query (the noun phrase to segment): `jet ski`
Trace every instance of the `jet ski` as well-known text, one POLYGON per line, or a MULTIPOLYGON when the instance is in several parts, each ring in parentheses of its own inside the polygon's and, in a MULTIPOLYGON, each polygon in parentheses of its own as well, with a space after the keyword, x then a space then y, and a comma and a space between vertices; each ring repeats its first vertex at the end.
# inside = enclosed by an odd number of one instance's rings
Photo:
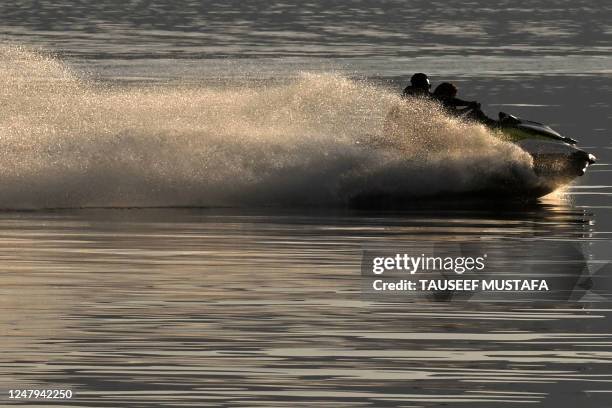
POLYGON ((548 126, 537 122, 521 119, 500 111, 498 121, 489 127, 499 132, 494 132, 502 138, 517 145, 532 156, 534 172, 539 178, 538 189, 532 193, 538 197, 545 195, 585 174, 588 167, 596 162, 595 156, 577 147, 577 141, 571 138, 563 136, 548 126))
MULTIPOLYGON (((453 196, 452 204, 466 200, 471 203, 493 200, 503 203, 512 200, 529 201, 549 194, 584 174, 589 166, 596 162, 595 156, 577 147, 576 140, 563 136, 545 124, 518 118, 503 112, 499 112, 499 120, 487 119, 483 121, 470 116, 468 111, 466 115, 461 115, 464 120, 479 122, 491 129, 491 134, 501 140, 515 144, 532 157, 534 178, 525 179, 522 175, 518 177, 513 176, 490 180, 480 188, 468 191, 440 191, 427 196, 416 196, 410 191, 364 191, 351 198, 350 205, 359 208, 380 207, 403 208, 407 205, 415 205, 415 200, 428 200, 453 196)), ((402 137, 406 119, 399 108, 390 111, 384 123, 383 134, 388 135, 390 140, 402 137)), ((379 146, 368 141, 367 145, 379 146)))

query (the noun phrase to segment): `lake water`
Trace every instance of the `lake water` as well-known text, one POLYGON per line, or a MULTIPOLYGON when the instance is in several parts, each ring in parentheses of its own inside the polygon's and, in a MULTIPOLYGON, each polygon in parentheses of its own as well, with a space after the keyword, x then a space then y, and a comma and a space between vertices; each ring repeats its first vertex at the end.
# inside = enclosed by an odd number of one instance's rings
MULTIPOLYGON (((314 3, 118 1, 16 1, 3 4, 0 131, 2 197, 0 203, 1 314, 0 405, 100 407, 186 406, 459 407, 606 407, 612 405, 612 309, 606 300, 612 228, 611 175, 612 7, 585 2, 548 0, 543 2, 455 2, 451 5, 426 2, 318 2, 314 3), (545 123, 576 140, 599 159, 575 184, 535 203, 486 203, 418 200, 408 208, 385 211, 347 210, 342 201, 373 167, 385 170, 385 158, 375 151, 354 149, 354 142, 376 131, 381 114, 413 73, 429 72, 433 82, 454 81, 465 99, 478 99, 491 117, 501 110, 545 123), (363 249, 375 245, 411 248, 415 242, 489 242, 494 240, 579 246, 594 282, 568 301, 491 303, 463 301, 394 301, 362 295, 360 271, 363 249), (72 389, 71 401, 9 400, 8 389, 72 389), (31 48, 57 54, 48 59, 31 48)), ((400 179, 418 193, 468 180, 468 186, 507 168, 488 170, 507 156, 486 150, 482 167, 454 156, 405 170, 412 180, 400 179)), ((431 133, 430 138, 444 140, 465 136, 460 153, 481 139, 452 131, 431 133)), ((376 182, 397 183, 397 173, 384 173, 376 182)))

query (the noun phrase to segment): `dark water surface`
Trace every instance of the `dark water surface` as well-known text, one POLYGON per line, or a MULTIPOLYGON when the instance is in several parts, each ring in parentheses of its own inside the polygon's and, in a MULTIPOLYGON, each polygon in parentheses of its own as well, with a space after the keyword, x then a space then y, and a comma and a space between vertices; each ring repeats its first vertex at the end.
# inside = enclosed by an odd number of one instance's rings
POLYGON ((538 56, 545 55, 566 56, 570 54, 608 56, 611 50, 612 27, 611 23, 612 5, 602 1, 548 0, 535 3, 528 1, 503 1, 493 5, 485 1, 413 1, 409 3, 397 0, 379 2, 364 0, 342 2, 329 0, 313 2, 226 1, 222 2, 200 1, 135 0, 131 1, 105 0, 92 4, 87 0, 61 1, 47 1, 18 0, 4 2, 0 8, 3 18, 2 32, 9 38, 22 42, 33 41, 75 56, 117 58, 168 57, 172 58, 233 56, 250 57, 306 56, 313 57, 390 57, 490 55, 538 56))
POLYGON ((482 238, 505 237, 583 241, 586 253, 601 260, 610 254, 605 232, 598 232, 590 212, 562 204, 542 204, 510 211, 417 210, 399 213, 222 211, 218 210, 99 210, 4 214, 0 220, 2 235, 0 254, 3 260, 2 387, 72 388, 76 398, 64 405, 85 406, 437 406, 446 403, 455 406, 516 406, 523 403, 539 403, 543 406, 606 406, 610 391, 612 355, 609 305, 584 298, 582 302, 508 305, 455 302, 392 303, 365 299, 359 292, 359 266, 363 244, 389 243, 409 249, 411 241, 441 240, 462 242, 482 238))
POLYGON ((506 238, 579 244, 589 262, 589 275, 611 274, 612 190, 610 97, 612 88, 612 7, 601 2, 559 1, 537 2, 452 2, 318 2, 314 3, 117 1, 84 2, 10 1, 1 4, 3 40, 58 52, 74 69, 113 85, 145 86, 168 82, 185 84, 250 80, 281 81, 301 71, 339 71, 399 90, 413 71, 428 71, 436 82, 449 79, 460 85, 463 97, 481 100, 489 115, 502 110, 549 124, 600 158, 584 177, 561 193, 532 204, 442 206, 439 201, 393 212, 305 209, 100 209, 0 213, 1 304, 0 321, 0 405, 107 407, 181 406, 462 407, 612 407, 612 308, 592 291, 570 302, 483 304, 471 302, 392 302, 367 299, 360 293, 360 262, 364 245, 377 244, 409 247, 413 241, 462 241, 506 238), (8 388, 71 388, 73 400, 50 402, 8 400, 8 388))

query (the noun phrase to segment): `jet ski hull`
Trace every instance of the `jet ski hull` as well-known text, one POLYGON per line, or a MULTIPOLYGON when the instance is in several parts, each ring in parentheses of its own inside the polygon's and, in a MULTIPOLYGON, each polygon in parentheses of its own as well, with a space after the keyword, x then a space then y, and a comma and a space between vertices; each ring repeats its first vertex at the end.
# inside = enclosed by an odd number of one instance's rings
MULTIPOLYGON (((561 135, 548 126, 535 122, 523 120, 500 112, 500 120, 487 123, 494 135, 502 140, 515 144, 530 155, 533 161, 533 175, 526 177, 522 168, 517 168, 517 173, 503 174, 497 178, 490 176, 480 187, 464 191, 441 191, 425 196, 401 191, 369 191, 361 193, 351 198, 349 205, 360 208, 403 208, 431 202, 459 205, 467 202, 471 206, 479 202, 485 203, 493 201, 501 204, 518 201, 529 202, 549 194, 570 183, 578 177, 584 175, 589 165, 595 163, 595 156, 576 147, 576 141, 561 135), (447 197, 454 197, 450 202, 447 197)), ((391 115, 385 125, 385 132, 395 137, 401 137, 402 122, 395 115, 391 115)))
POLYGON ((515 144, 532 156, 534 172, 539 180, 540 188, 536 189, 540 195, 545 195, 550 193, 562 186, 568 184, 578 177, 583 176, 590 165, 595 163, 596 159, 594 155, 588 153, 576 147, 576 141, 562 136, 548 126, 533 122, 512 118, 516 121, 505 126, 501 120, 501 137, 515 144))

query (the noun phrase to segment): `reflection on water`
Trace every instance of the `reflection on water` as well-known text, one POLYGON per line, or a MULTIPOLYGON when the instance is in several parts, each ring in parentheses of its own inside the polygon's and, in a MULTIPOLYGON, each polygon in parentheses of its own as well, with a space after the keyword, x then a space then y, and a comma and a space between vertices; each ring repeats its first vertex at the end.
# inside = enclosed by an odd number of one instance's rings
POLYGON ((98 210, 37 213, 6 213, 0 217, 0 257, 3 262, 1 363, 2 389, 19 386, 72 388, 76 397, 65 405, 84 406, 158 406, 179 404, 183 406, 437 406, 441 403, 506 407, 538 402, 554 408, 588 401, 591 407, 609 399, 612 340, 609 333, 610 315, 604 304, 564 303, 543 306, 518 304, 502 305, 471 303, 395 303, 367 300, 359 292, 359 268, 362 244, 393 241, 396 246, 416 239, 459 240, 502 236, 533 239, 580 240, 598 251, 597 238, 591 236, 593 215, 561 203, 555 202, 511 210, 425 209, 398 213, 238 211, 222 210, 98 210))
POLYGON ((248 57, 277 56, 372 57, 411 57, 427 55, 540 55, 545 53, 563 56, 570 54, 608 56, 610 51, 611 7, 584 0, 547 0, 538 2, 536 8, 532 2, 521 0, 491 4, 485 1, 467 2, 433 2, 421 0, 406 3, 400 0, 339 2, 326 0, 306 3, 292 0, 283 2, 251 1, 202 2, 193 0, 176 2, 166 0, 136 1, 102 0, 93 4, 85 0, 40 1, 18 0, 1 5, 3 20, 2 35, 13 41, 38 43, 71 55, 108 58, 113 57, 140 58, 153 56, 170 58, 235 56, 248 57))

